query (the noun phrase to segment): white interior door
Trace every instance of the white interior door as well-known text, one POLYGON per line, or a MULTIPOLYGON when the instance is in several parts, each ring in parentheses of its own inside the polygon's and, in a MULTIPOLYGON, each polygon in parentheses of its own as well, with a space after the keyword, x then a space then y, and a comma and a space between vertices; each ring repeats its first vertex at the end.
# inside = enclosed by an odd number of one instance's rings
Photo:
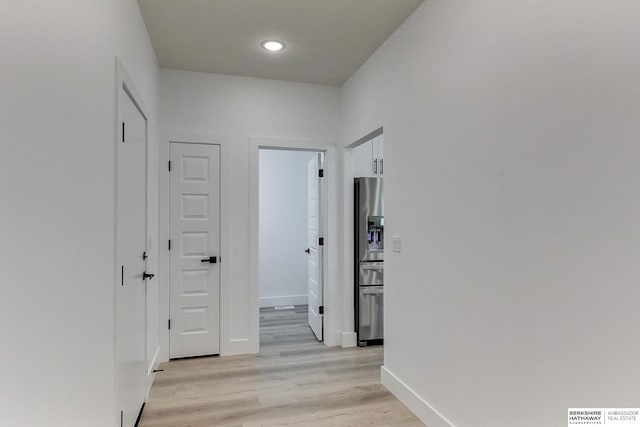
POLYGON ((319 171, 321 168, 322 154, 318 154, 308 162, 308 265, 308 321, 311 328, 319 341, 323 341, 323 316, 321 309, 323 302, 322 275, 322 246, 319 245, 319 239, 321 235, 321 211, 320 207, 321 201, 321 180, 319 177, 319 171))
POLYGON ((218 145, 171 143, 170 152, 171 165, 170 184, 170 357, 175 358, 219 354, 219 301, 220 279, 219 253, 220 239, 220 149, 218 145))
POLYGON ((146 288, 143 276, 146 262, 143 258, 146 242, 146 146, 147 140, 146 119, 124 88, 120 86, 118 100, 118 113, 120 124, 117 152, 117 255, 116 314, 116 376, 117 402, 121 412, 122 426, 133 427, 136 421, 146 396, 146 288))

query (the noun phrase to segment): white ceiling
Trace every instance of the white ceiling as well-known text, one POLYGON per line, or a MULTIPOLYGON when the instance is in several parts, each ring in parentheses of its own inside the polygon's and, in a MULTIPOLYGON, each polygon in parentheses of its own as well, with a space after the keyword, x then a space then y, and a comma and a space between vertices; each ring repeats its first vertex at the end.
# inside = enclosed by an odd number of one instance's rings
POLYGON ((138 0, 161 67, 167 68, 334 85, 340 85, 354 73, 358 68, 424 0, 138 0), (259 45, 265 38, 285 41, 286 49, 277 53, 269 53, 259 45))

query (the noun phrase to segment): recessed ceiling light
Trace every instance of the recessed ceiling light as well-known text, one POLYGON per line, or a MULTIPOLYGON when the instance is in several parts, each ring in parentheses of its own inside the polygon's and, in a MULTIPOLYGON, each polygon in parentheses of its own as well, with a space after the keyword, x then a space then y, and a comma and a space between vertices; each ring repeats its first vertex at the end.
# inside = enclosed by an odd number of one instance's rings
POLYGON ((272 40, 266 40, 261 43, 262 47, 267 50, 274 52, 280 51, 283 50, 285 46, 283 42, 272 40))

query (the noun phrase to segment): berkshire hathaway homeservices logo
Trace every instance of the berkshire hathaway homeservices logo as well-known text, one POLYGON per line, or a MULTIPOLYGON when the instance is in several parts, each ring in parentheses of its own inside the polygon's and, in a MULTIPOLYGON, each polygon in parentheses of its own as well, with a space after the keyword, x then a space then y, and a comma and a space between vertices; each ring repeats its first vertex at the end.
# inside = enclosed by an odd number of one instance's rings
POLYGON ((568 426, 595 426, 624 427, 640 427, 640 409, 636 408, 569 408, 568 413, 568 426))

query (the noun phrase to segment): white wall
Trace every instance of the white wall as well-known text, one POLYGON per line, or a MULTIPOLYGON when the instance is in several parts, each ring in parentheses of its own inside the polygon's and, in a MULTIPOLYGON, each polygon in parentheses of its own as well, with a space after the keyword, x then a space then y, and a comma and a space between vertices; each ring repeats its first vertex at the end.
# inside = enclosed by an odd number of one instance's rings
POLYGON ((640 254, 640 119, 640 57, 638 53, 640 3, 634 0, 461 1, 427 0, 344 86, 344 143, 348 144, 383 124, 385 135, 385 195, 387 236, 402 235, 402 254, 386 250, 385 293, 385 382, 432 426, 445 425, 418 399, 423 399, 455 426, 533 427, 566 425, 567 407, 636 407, 640 398, 640 318, 639 301, 640 254))
POLYGON ((260 248, 259 257, 260 307, 272 307, 278 305, 292 305, 307 304, 308 256, 304 251, 308 246, 307 238, 308 198, 308 161, 317 156, 317 153, 301 151, 269 150, 264 149, 259 152, 259 219, 260 227, 259 232, 260 248))
MULTIPOLYGON (((230 270, 229 298, 220 303, 232 308, 230 318, 221 333, 221 350, 228 349, 227 354, 257 350, 257 311, 253 313, 249 308, 252 304, 249 271, 250 252, 249 237, 249 212, 250 138, 268 138, 285 142, 290 139, 337 141, 340 125, 340 89, 336 87, 163 69, 160 73, 160 103, 161 129, 164 134, 191 133, 210 135, 224 135, 228 145, 223 151, 229 149, 228 163, 221 166, 229 172, 229 252, 221 254, 223 258, 221 266, 230 270)), ((161 293, 161 311, 167 311, 166 285, 166 270, 160 279, 161 293)), ((168 331, 161 324, 160 333, 163 359, 167 357, 168 341, 168 331)), ((163 138, 162 144, 166 145, 168 138, 163 138)))
MULTIPOLYGON (((128 0, 65 0, 58 2, 27 0, 7 0, 0 7, 0 51, 3 59, 0 81, 0 126, 2 133, 0 164, 0 268, 2 275, 0 290, 0 321, 2 325, 0 361, 3 371, 0 383, 0 411, 3 425, 28 426, 87 426, 114 426, 116 421, 114 402, 115 166, 116 56, 120 57, 150 110, 150 159, 157 158, 157 64, 136 2, 128 0)), ((152 181, 149 202, 157 205, 157 184, 152 181)), ((156 234, 155 214, 149 217, 152 237, 156 234)), ((157 177, 156 160, 150 163, 149 176, 157 177)), ((151 265, 158 265, 153 253, 151 265)))

